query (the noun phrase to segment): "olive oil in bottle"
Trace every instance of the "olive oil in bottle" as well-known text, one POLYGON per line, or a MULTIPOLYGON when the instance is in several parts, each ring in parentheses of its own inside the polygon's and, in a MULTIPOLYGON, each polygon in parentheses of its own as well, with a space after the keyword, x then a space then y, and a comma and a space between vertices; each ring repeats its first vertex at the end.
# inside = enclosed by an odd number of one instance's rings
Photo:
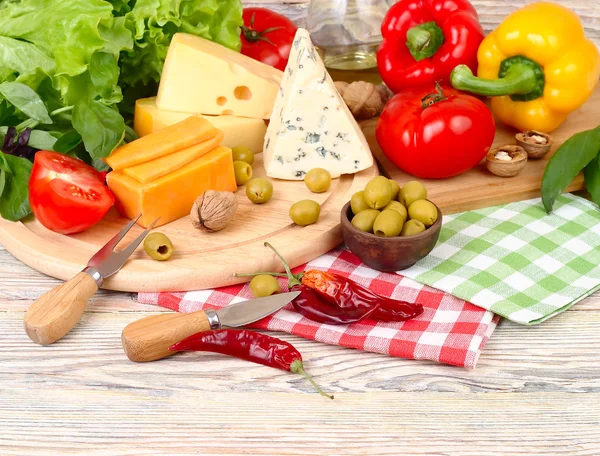
POLYGON ((393 0, 312 0, 310 6, 307 19, 307 26, 312 39, 333 79, 350 81, 360 79, 375 83, 381 82, 377 70, 376 52, 382 39, 380 30, 381 24, 393 0))

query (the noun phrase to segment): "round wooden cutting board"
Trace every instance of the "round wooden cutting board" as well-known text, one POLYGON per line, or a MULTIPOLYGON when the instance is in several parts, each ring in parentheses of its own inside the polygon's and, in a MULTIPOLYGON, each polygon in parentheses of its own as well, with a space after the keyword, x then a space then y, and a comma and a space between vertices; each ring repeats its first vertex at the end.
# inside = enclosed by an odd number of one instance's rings
MULTIPOLYGON (((150 259, 140 246, 120 272, 104 282, 103 288, 128 292, 186 291, 225 286, 249 280, 233 277, 233 273, 250 273, 262 271, 279 271, 283 267, 272 252, 263 245, 265 241, 270 242, 294 268, 327 252, 341 242, 340 210, 354 192, 362 190, 369 180, 378 174, 376 163, 370 168, 354 175, 346 175, 333 180, 330 191, 322 194, 312 194, 301 181, 274 180, 274 197, 265 205, 254 205, 246 198, 244 186, 237 190, 239 206, 234 218, 224 230, 214 233, 208 233, 195 229, 187 216, 155 230, 166 234, 173 242, 175 251, 170 261, 160 262, 150 259), (321 204, 321 215, 317 224, 301 227, 292 223, 288 214, 291 204, 302 199, 313 199, 321 204)), ((9 222, 0 218, 0 241, 9 252, 25 264, 43 273, 66 281, 84 268, 91 257, 128 222, 113 209, 99 224, 80 234, 69 236, 58 234, 46 229, 32 217, 23 222, 9 222)), ((252 167, 256 176, 264 176, 261 153, 252 167)), ((123 240, 124 246, 143 230, 136 225, 123 240)))

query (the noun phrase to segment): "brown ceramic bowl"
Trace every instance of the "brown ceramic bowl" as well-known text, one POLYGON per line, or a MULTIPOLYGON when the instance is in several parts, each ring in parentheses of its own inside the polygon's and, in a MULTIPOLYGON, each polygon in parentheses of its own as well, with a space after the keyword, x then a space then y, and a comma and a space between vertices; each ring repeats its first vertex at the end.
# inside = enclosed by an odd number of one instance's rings
POLYGON ((425 231, 416 235, 404 237, 382 237, 361 231, 351 224, 352 213, 349 201, 341 210, 341 223, 344 241, 347 247, 368 266, 379 271, 399 271, 410 267, 430 253, 433 249, 437 242, 442 224, 442 213, 437 205, 438 216, 437 221, 425 231))

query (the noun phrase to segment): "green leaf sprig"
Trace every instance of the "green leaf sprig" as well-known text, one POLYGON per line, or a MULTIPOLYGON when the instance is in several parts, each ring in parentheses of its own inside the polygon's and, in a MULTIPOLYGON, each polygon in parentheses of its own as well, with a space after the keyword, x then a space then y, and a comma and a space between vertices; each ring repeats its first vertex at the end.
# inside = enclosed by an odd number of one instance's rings
POLYGON ((575 134, 560 146, 548 162, 542 181, 541 193, 543 203, 547 213, 551 213, 555 200, 583 169, 585 181, 593 201, 600 206, 600 167, 599 163, 600 145, 600 126, 595 128, 575 134))

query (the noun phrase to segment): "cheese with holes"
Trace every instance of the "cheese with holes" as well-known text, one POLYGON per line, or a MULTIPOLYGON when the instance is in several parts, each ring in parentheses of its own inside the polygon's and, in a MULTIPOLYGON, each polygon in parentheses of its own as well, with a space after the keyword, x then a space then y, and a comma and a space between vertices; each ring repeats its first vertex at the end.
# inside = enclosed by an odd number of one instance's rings
POLYGON ((264 164, 268 177, 293 180, 302 180, 307 172, 314 168, 323 168, 329 171, 332 177, 338 177, 343 174, 351 174, 372 167, 373 159, 368 144, 359 126, 336 89, 332 80, 310 39, 307 31, 299 28, 294 39, 290 56, 266 135, 264 149, 264 164))
POLYGON ((146 228, 160 216, 160 219, 156 226, 160 226, 188 215, 196 198, 206 190, 229 191, 234 192, 236 188, 231 149, 220 146, 175 171, 147 183, 142 183, 120 171, 113 171, 107 175, 107 183, 115 198, 117 210, 124 216, 132 219, 141 214, 138 224, 146 228))
POLYGON ((176 33, 171 41, 161 77, 156 103, 160 109, 183 112, 216 115, 230 115, 260 119, 269 119, 282 76, 281 71, 211 41, 190 34, 176 33))
POLYGON ((218 130, 207 120, 197 117, 190 117, 182 121, 153 134, 138 139, 116 149, 104 160, 113 170, 117 171, 168 155, 217 136, 218 130))
POLYGON ((213 116, 162 110, 156 106, 156 97, 142 99, 136 100, 134 119, 134 128, 137 134, 141 137, 162 129, 182 121, 191 116, 202 117, 207 120, 215 127, 225 134, 221 145, 231 148, 239 146, 249 147, 255 153, 261 153, 267 128, 265 120, 231 116, 213 116))

